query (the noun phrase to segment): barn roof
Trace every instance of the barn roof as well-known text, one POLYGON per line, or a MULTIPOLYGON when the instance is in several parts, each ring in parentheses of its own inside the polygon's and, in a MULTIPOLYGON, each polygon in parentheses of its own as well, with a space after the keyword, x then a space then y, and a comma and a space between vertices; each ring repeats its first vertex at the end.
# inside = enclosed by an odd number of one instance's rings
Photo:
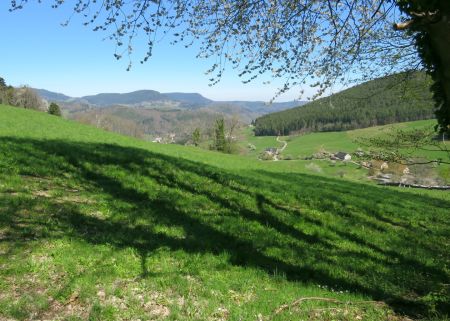
POLYGON ((345 158, 345 156, 349 155, 349 153, 343 152, 339 152, 334 155, 337 159, 338 158, 344 160, 345 158))

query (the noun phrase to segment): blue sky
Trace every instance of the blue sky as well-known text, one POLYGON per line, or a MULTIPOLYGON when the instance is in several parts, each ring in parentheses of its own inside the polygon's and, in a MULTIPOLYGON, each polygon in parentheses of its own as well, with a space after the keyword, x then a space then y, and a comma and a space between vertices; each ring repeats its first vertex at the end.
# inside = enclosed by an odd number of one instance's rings
MULTIPOLYGON (((168 40, 157 43, 152 58, 145 64, 139 63, 145 50, 143 42, 135 44, 135 54, 132 58, 134 64, 131 71, 126 71, 128 64, 127 58, 117 61, 114 57, 115 44, 111 41, 104 39, 108 34, 92 31, 90 27, 82 26, 82 17, 75 15, 67 27, 60 26, 72 13, 69 5, 56 10, 51 8, 49 1, 40 5, 32 1, 21 11, 8 12, 10 0, 2 0, 0 4, 0 40, 2 44, 0 52, 0 76, 13 86, 26 85, 63 93, 72 96, 80 96, 106 92, 126 92, 143 89, 151 89, 163 92, 198 92, 211 99, 218 100, 270 100, 276 91, 277 84, 264 85, 259 81, 244 85, 233 69, 226 70, 225 75, 220 83, 212 87, 208 86, 208 76, 204 73, 214 62, 194 58, 197 52, 194 48, 186 49, 182 46, 171 46, 168 40)), ((286 101, 298 98, 298 88, 280 97, 277 101, 286 101)))

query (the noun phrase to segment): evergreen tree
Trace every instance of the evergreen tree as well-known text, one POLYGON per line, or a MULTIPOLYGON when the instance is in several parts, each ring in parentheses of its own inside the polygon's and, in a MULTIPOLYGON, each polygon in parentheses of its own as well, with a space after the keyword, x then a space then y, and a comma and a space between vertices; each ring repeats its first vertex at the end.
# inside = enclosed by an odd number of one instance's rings
POLYGON ((192 140, 194 145, 197 146, 199 145, 201 138, 201 133, 199 128, 197 127, 194 131, 192 135, 192 140))
POLYGON ((59 105, 56 105, 58 104, 52 102, 49 107, 48 109, 48 113, 52 115, 61 116, 61 111, 59 105))
POLYGON ((213 149, 224 152, 225 150, 226 152, 227 143, 225 137, 225 125, 224 120, 225 119, 221 118, 216 120, 215 124, 214 133, 214 142, 213 149))

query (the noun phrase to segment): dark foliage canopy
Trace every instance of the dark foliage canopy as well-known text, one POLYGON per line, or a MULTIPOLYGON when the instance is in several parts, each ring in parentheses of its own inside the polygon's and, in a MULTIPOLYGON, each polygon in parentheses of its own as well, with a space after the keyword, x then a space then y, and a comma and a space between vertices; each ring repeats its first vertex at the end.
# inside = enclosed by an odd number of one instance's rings
POLYGON ((52 115, 59 116, 61 116, 61 112, 60 108, 58 104, 52 102, 49 107, 48 109, 48 113, 52 115))

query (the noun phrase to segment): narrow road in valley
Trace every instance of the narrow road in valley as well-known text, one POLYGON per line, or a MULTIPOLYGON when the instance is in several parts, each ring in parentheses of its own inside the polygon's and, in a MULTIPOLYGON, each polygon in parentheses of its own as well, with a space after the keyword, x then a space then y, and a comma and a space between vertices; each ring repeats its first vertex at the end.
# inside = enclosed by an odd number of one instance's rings
POLYGON ((279 142, 284 144, 283 145, 279 150, 279 152, 285 151, 284 150, 287 146, 287 141, 281 141, 280 139, 280 135, 279 137, 278 135, 276 140, 279 142))
POLYGON ((284 141, 280 140, 280 136, 277 136, 276 140, 278 140, 276 141, 283 144, 283 146, 281 148, 277 149, 277 153, 275 154, 273 159, 274 161, 278 161, 279 160, 278 157, 279 153, 283 152, 284 150, 287 146, 287 141, 284 141))

